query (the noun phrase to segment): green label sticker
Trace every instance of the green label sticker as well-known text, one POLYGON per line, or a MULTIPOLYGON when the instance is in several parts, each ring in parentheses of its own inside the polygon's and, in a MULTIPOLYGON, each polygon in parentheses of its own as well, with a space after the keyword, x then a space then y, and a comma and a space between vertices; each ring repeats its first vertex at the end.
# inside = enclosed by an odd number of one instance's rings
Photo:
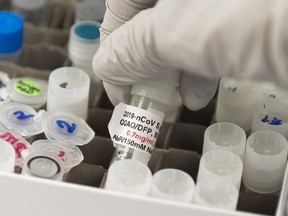
POLYGON ((41 94, 42 93, 42 89, 41 85, 33 81, 29 80, 19 80, 14 83, 14 89, 19 93, 28 96, 37 96, 41 94))

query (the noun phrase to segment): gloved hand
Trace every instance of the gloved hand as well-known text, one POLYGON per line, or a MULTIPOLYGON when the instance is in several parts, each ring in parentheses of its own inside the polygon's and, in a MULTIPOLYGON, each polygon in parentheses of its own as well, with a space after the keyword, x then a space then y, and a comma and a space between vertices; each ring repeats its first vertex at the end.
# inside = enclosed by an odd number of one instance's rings
POLYGON ((104 81, 106 90, 111 101, 115 104, 121 101, 128 102, 129 98, 129 90, 134 83, 173 73, 179 69, 183 71, 180 81, 180 93, 184 103, 188 108, 195 110, 204 107, 215 93, 218 79, 223 76, 232 76, 236 78, 252 78, 258 80, 271 80, 286 88, 288 83, 287 45, 286 26, 288 2, 284 0, 256 0, 252 1, 246 0, 233 1, 229 0, 179 0, 175 1, 161 0, 154 7, 142 11, 113 32, 103 42, 93 60, 93 68, 98 77, 104 81))
POLYGON ((118 28, 127 21, 129 20, 135 15, 142 10, 153 7, 155 4, 157 0, 106 0, 106 10, 102 25, 101 24, 100 35, 100 40, 102 41, 116 29, 118 28))

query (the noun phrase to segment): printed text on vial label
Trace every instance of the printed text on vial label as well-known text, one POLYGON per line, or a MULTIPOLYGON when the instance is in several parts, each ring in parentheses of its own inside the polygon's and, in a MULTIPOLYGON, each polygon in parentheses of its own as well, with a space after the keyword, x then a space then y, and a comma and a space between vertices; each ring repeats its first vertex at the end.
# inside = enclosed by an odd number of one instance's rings
POLYGON ((134 149, 142 151, 148 154, 151 154, 154 148, 163 120, 163 116, 156 115, 150 112, 133 106, 120 103, 120 104, 115 107, 112 117, 108 126, 111 138, 115 143, 128 146, 134 149))

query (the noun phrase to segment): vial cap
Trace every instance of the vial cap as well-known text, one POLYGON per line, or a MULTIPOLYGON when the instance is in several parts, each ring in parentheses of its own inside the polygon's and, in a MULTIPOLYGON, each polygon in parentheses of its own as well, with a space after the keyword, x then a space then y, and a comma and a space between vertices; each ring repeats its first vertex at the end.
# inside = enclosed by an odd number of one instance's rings
POLYGON ((175 169, 164 169, 157 171, 152 177, 152 181, 150 189, 149 196, 154 197, 182 202, 191 203, 193 197, 195 186, 194 180, 192 178, 189 174, 181 170, 175 169))
POLYGON ((37 112, 31 107, 30 106, 18 103, 5 102, 1 103, 0 114, 0 120, 3 125, 10 130, 20 134, 21 135, 27 137, 42 133, 43 131, 42 126, 40 121, 35 120, 35 116, 37 115, 37 112))
POLYGON ((244 130, 239 126, 233 123, 227 122, 219 122, 213 124, 206 128, 204 135, 203 148, 203 152, 202 150, 203 156, 206 152, 219 149, 230 151, 234 153, 240 157, 241 158, 243 158, 245 149, 246 139, 246 134, 244 130))
POLYGON ((254 109, 252 124, 251 133, 261 130, 269 130, 277 132, 281 134, 287 139, 288 137, 288 104, 286 104, 274 99, 270 99, 265 101, 265 104, 261 104, 254 109))
POLYGON ((99 41, 100 37, 100 24, 94 21, 82 21, 76 23, 71 27, 70 34, 73 39, 79 41, 83 43, 91 44, 99 41))
POLYGON ((58 111, 60 112, 47 112, 43 117, 43 126, 44 132, 47 138, 53 140, 57 140, 67 144, 70 144, 75 146, 79 145, 80 146, 84 145, 90 142, 94 138, 95 133, 83 119, 76 115, 69 112, 64 112, 58 111))
POLYGON ((140 195, 147 195, 149 191, 151 185, 152 177, 152 173, 148 166, 136 160, 124 159, 125 160, 116 161, 109 167, 105 184, 105 189, 115 191, 133 194, 140 195))
POLYGON ((230 122, 236 124, 244 129, 244 131, 249 131, 251 128, 252 119, 253 111, 258 101, 258 95, 259 97, 258 90, 259 84, 255 82, 248 80, 239 80, 225 77, 221 79, 219 86, 219 90, 217 100, 216 113, 215 118, 217 122, 230 122))
POLYGON ((214 150, 207 152, 203 154, 200 160, 199 169, 197 177, 197 182, 198 182, 204 179, 213 179, 217 178, 219 179, 231 181, 239 191, 240 189, 241 181, 243 169, 243 163, 240 157, 235 154, 232 152, 225 150, 217 149, 219 150, 214 150))
POLYGON ((46 80, 36 79, 28 77, 25 77, 21 78, 14 78, 10 80, 7 84, 7 87, 8 93, 11 99, 16 102, 21 103, 32 106, 40 106, 45 104, 47 99, 47 95, 48 83, 46 80))
POLYGON ((78 165, 84 158, 84 157, 82 153, 78 147, 72 146, 72 147, 68 145, 58 141, 52 140, 38 140, 34 142, 33 143, 30 149, 31 152, 44 153, 54 154, 56 155, 62 160, 64 169, 64 173, 66 173, 72 168, 78 165))
POLYGON ((170 73, 165 76, 161 76, 161 77, 150 80, 147 80, 144 82, 134 84, 131 90, 130 94, 133 95, 137 95, 152 99, 153 100, 160 102, 168 106, 172 105, 171 104, 171 101, 177 89, 180 73, 175 71, 170 73))
POLYGON ((87 73, 80 69, 75 67, 61 67, 51 72, 48 83, 47 104, 47 111, 67 111, 76 114, 84 119, 88 118, 87 117, 88 107, 89 94, 90 84, 90 79, 87 73))
POLYGON ((22 167, 24 159, 22 152, 25 150, 31 149, 30 148, 30 143, 25 140, 22 136, 15 132, 0 128, 0 140, 3 141, 1 140, 8 142, 12 147, 13 145, 16 154, 15 157, 15 165, 18 166, 22 167))
POLYGON ((12 12, 6 11, 0 11, 0 53, 8 54, 9 53, 13 53, 17 51, 22 47, 23 41, 23 27, 24 23, 22 18, 18 15, 12 12))
POLYGON ((31 153, 25 158, 24 165, 22 169, 22 175, 25 175, 38 177, 47 179, 60 180, 62 179, 63 175, 63 165, 61 160, 56 156, 52 154, 45 154, 31 153))
POLYGON ((281 188, 284 175, 285 169, 287 163, 288 143, 284 136, 277 132, 265 130, 261 130, 253 133, 249 136, 247 140, 244 161, 243 177, 243 181, 246 187, 250 190, 260 193, 273 193, 279 191, 281 188))
POLYGON ((239 195, 239 191, 237 189, 234 184, 227 180, 219 179, 208 178, 203 180, 199 182, 197 182, 193 199, 193 203, 204 206, 222 209, 232 210, 235 211, 236 209, 237 204, 239 195))

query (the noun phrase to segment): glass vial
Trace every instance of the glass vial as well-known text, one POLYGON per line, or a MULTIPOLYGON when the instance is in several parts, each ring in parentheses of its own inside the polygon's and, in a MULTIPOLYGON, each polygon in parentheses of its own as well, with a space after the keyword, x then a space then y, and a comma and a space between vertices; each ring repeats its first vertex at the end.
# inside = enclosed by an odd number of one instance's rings
MULTIPOLYGON (((163 120, 166 111, 171 104, 171 101, 178 84, 179 74, 175 72, 169 75, 148 81, 142 83, 138 83, 133 86, 130 94, 132 96, 130 104, 131 106, 139 108, 137 112, 143 110, 147 111, 155 116, 159 117, 163 120)), ((111 163, 119 160, 126 159, 130 159, 139 161, 145 164, 148 164, 156 141, 151 146, 146 148, 146 151, 140 150, 134 147, 136 146, 124 144, 117 142, 111 137, 114 142, 114 146, 116 147, 115 153, 111 163)), ((139 143, 143 142, 142 138, 146 138, 151 136, 152 134, 146 137, 142 137, 136 133, 139 131, 127 128, 127 132, 129 129, 130 136, 123 138, 127 140, 132 139, 132 142, 139 143), (136 134, 135 136, 130 134, 136 134)), ((129 122, 133 122, 134 117, 129 118, 129 122)), ((139 117, 141 114, 135 112, 135 116, 139 117)), ((112 116, 110 123, 114 121, 112 116)), ((109 128, 110 134, 111 136, 111 128, 109 128)), ((145 120, 149 117, 144 116, 145 120)), ((113 114, 115 113, 115 109, 113 114)))

